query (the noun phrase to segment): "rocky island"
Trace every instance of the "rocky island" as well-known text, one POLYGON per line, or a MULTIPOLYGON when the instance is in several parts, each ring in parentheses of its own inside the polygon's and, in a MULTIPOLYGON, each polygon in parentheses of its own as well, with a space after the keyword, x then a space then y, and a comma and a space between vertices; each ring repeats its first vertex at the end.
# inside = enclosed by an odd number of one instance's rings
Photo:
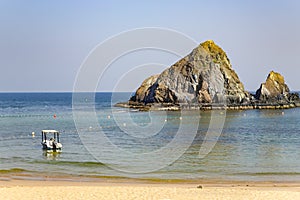
POLYGON ((139 109, 140 110, 170 110, 193 109, 199 110, 222 109, 273 109, 292 108, 300 106, 300 102, 298 93, 291 93, 282 76, 278 73, 271 71, 267 78, 265 83, 262 83, 259 89, 253 94, 245 90, 243 84, 236 73, 233 69, 229 59, 224 51, 211 40, 201 43, 198 47, 197 47, 189 54, 162 72, 161 74, 152 76, 144 80, 140 87, 136 91, 134 95, 130 98, 128 102, 117 103, 116 106, 139 109))

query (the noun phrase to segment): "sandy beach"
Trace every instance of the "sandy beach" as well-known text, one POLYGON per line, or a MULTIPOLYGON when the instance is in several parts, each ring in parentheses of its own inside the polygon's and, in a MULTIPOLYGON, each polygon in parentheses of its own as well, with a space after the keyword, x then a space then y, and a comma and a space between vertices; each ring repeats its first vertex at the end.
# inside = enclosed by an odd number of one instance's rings
POLYGON ((42 181, 20 180, 2 180, 0 183, 0 199, 5 200, 12 199, 10 200, 19 199, 25 200, 28 199, 53 199, 57 200, 62 199, 87 199, 85 200, 94 199, 159 199, 163 200, 172 199, 223 199, 221 200, 247 199, 251 200, 256 199, 273 199, 300 199, 300 184, 292 183, 227 183, 207 183, 203 184, 199 183, 164 183, 122 182, 108 182, 104 181, 90 182, 68 181, 42 181))

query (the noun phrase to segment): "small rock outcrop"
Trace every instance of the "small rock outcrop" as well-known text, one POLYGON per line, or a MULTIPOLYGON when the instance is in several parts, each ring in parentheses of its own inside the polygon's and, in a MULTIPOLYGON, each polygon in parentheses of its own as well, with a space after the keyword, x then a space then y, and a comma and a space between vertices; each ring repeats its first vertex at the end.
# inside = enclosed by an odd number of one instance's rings
POLYGON ((268 76, 265 83, 262 83, 259 89, 256 91, 255 98, 263 102, 273 102, 279 100, 284 101, 288 101, 289 92, 290 92, 289 88, 288 87, 285 83, 284 78, 281 74, 277 73, 278 72, 271 71, 268 76))
POLYGON ((294 103, 294 102, 299 100, 299 96, 298 93, 290 93, 290 89, 289 88, 285 82, 284 77, 279 73, 272 71, 271 71, 268 76, 265 83, 262 83, 260 87, 256 92, 255 97, 260 103, 289 103, 294 103))

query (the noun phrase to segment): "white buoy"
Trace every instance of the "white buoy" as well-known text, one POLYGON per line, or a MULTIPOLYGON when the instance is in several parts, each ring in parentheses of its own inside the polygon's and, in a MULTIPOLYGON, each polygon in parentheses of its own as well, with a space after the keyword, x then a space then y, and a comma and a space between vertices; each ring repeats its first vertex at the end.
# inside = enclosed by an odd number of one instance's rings
POLYGON ((163 120, 166 122, 167 122, 167 119, 163 120))
POLYGON ((126 125, 126 123, 123 123, 124 128, 126 125))
POLYGON ((182 120, 182 117, 179 117, 180 120, 182 120))
POLYGON ((34 139, 35 135, 35 132, 32 132, 32 136, 34 139))
POLYGON ((109 115, 106 117, 109 119, 112 117, 109 115))

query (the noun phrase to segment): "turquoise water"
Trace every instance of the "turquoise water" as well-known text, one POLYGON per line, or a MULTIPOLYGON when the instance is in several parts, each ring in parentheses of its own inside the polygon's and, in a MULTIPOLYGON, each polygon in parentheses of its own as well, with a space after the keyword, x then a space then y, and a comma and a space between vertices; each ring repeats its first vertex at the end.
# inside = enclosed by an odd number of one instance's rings
MULTIPOLYGON (((111 107, 111 93, 97 93, 95 100, 96 116, 98 122, 106 136, 117 146, 129 152, 140 154, 157 150, 165 146, 174 139, 181 123, 191 126, 199 125, 193 142, 181 157, 174 162, 158 170, 150 171, 146 173, 124 173, 118 170, 120 165, 124 163, 129 163, 128 167, 135 165, 141 168, 146 168, 149 164, 120 155, 106 154, 92 155, 90 150, 101 152, 104 147, 96 145, 98 127, 89 124, 90 119, 84 119, 88 128, 83 130, 77 130, 74 122, 72 108, 72 93, 1 93, 0 101, 0 174, 7 175, 23 174, 33 176, 44 174, 51 176, 121 177, 128 177, 154 179, 172 179, 191 180, 206 179, 229 180, 276 181, 300 181, 300 109, 273 110, 219 111, 215 117, 226 117, 221 136, 209 139, 217 145, 203 158, 199 157, 199 150, 205 138, 212 115, 211 111, 192 111, 185 115, 186 121, 182 120, 182 112, 137 112, 133 110, 111 107), (41 136, 40 131, 44 129, 55 129, 61 132, 61 141, 63 145, 63 152, 59 154, 51 154, 43 152, 41 144, 41 136), (153 127, 154 135, 146 135, 153 130, 146 128, 146 132, 137 131, 127 123, 116 124, 115 119, 127 119, 129 115, 133 122, 141 127, 146 127, 152 122, 158 122, 163 121, 163 126, 160 130, 153 127), (130 133, 123 131, 125 127, 129 129, 130 133), (200 115, 200 121, 193 120, 200 115), (35 137, 32 137, 32 132, 35 132, 35 137), (83 133, 86 138, 83 143, 83 133), (57 117, 53 117, 54 113, 57 117)), ((125 101, 129 95, 125 93, 115 94, 114 101, 125 101)), ((80 111, 83 117, 91 111, 83 106, 80 111)), ((160 155, 161 162, 171 156, 172 150, 170 154, 160 155)), ((185 136, 179 139, 179 145, 185 143, 185 136)), ((85 99, 87 104, 91 99, 85 99)), ((193 134, 187 131, 186 135, 193 134)))

